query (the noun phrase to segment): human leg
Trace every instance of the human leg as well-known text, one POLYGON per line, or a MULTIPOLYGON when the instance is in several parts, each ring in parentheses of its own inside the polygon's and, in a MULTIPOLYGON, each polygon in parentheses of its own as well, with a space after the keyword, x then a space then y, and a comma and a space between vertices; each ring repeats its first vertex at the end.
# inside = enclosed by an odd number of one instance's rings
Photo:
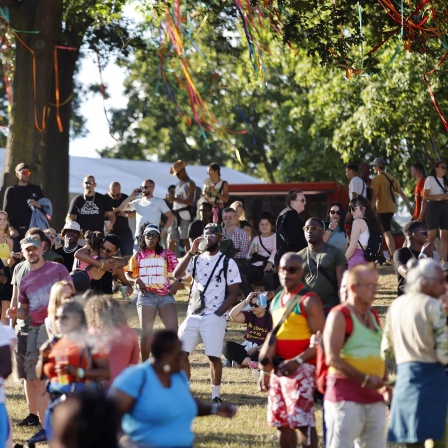
POLYGON ((280 427, 279 429, 278 427, 279 435, 279 444, 281 448, 296 448, 297 446, 297 436, 296 431, 292 428, 284 427, 280 427))
MULTIPOLYGON (((233 341, 224 341, 222 351, 225 357, 231 361, 234 361, 241 365, 248 356, 246 350, 242 345, 237 343, 233 341)), ((248 361, 250 363, 250 357, 248 361)))
POLYGON ((441 260, 446 261, 447 261, 448 249, 448 230, 440 230, 441 250, 440 256, 441 260))
POLYGON ((184 320, 179 328, 178 335, 179 338, 182 343, 182 348, 184 355, 184 369, 189 379, 191 372, 190 365, 188 357, 190 353, 194 351, 196 347, 201 341, 201 337, 199 331, 200 319, 202 318, 199 316, 191 315, 187 315, 186 319, 184 320))
POLYGON ((155 307, 143 302, 141 299, 142 294, 139 294, 137 301, 137 309, 141 330, 142 328, 142 337, 141 350, 142 360, 145 361, 149 356, 149 346, 148 342, 152 333, 155 319, 157 314, 157 310, 155 307))
POLYGON ((386 242, 386 244, 389 250, 389 257, 392 258, 393 254, 395 251, 395 242, 393 237, 391 231, 388 231, 383 233, 384 238, 386 242))
POLYGON ((167 330, 171 330, 177 332, 178 330, 178 320, 177 311, 175 303, 166 303, 159 307, 159 315, 162 322, 167 330))
POLYGON ((318 444, 318 439, 317 432, 315 427, 311 427, 307 426, 309 427, 300 427, 298 428, 299 432, 299 437, 303 448, 317 448, 318 444))
POLYGON ((360 406, 360 411, 363 415, 363 421, 364 425, 361 433, 357 441, 360 448, 386 448, 386 441, 384 436, 386 427, 386 405, 383 401, 378 403, 363 405, 360 406))

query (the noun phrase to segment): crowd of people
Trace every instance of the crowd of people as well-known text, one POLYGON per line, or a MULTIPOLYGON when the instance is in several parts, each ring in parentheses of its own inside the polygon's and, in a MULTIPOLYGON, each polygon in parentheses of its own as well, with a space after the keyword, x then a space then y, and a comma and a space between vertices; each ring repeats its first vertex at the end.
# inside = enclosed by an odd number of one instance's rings
POLYGON ((247 368, 259 373, 258 390, 268 393, 267 423, 278 430, 280 447, 318 447, 314 400, 323 399, 323 444, 331 448, 385 447, 387 441, 422 447, 429 438, 438 446, 446 446, 448 337, 447 314, 448 189, 445 163, 437 160, 429 177, 425 179, 423 165, 414 164, 411 175, 417 180, 413 207, 394 176, 387 172, 385 159, 376 158, 371 165, 376 176, 371 180, 366 165, 347 164, 346 173, 349 183, 347 202, 332 202, 325 217, 305 217, 307 198, 302 190, 289 190, 283 211, 261 210, 256 223, 247 219, 242 201, 229 204, 229 189, 216 163, 209 165, 201 193, 187 174, 187 163, 177 160, 169 172, 178 179, 164 199, 153 196, 155 184, 149 178, 127 196, 115 180, 105 196, 95 191, 95 176, 87 175, 83 180, 83 193, 72 200, 61 233, 50 227, 46 216, 51 205, 40 188, 29 183, 31 169, 23 162, 16 167, 17 185, 7 189, 0 217, 0 295, 2 306, 0 330, 0 444, 11 447, 14 434, 6 412, 4 382, 14 368, 23 384, 28 413, 17 426, 36 427, 37 432, 25 442, 29 445, 48 441, 58 447, 98 447, 98 433, 112 447, 191 447, 195 443, 191 425, 195 417, 211 415, 232 418, 237 408, 222 401, 223 367, 247 368), (397 298, 388 309, 384 329, 372 304, 378 292, 378 264, 394 264, 398 281, 397 298), (210 366, 210 400, 199 400, 190 392, 191 356, 201 342, 210 366), (414 216, 404 227, 405 243, 396 250, 390 224, 397 207, 398 194, 414 216), (142 337, 129 327, 120 294, 135 301, 142 337), (180 323, 175 295, 183 287, 190 288, 186 318, 180 323), (244 341, 226 339, 228 319, 245 326, 244 341), (388 374, 386 361, 397 363, 396 379, 388 374), (154 331, 157 314, 165 329, 154 331), (93 413, 95 408, 104 410, 104 422, 93 413), (132 232, 128 219, 136 217, 136 228, 132 232), (389 252, 385 259, 382 247, 383 238, 389 252), (69 425, 74 416, 84 424, 69 425))

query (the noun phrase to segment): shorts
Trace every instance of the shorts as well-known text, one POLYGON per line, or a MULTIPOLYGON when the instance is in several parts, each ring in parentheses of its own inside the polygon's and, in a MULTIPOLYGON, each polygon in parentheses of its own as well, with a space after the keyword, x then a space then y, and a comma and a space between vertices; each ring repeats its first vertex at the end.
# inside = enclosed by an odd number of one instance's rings
POLYGON ((428 201, 426 212, 426 224, 427 230, 448 230, 448 201, 428 201))
POLYGON ((277 376, 274 372, 270 378, 270 385, 268 399, 268 409, 267 418, 269 426, 274 427, 284 427, 294 429, 301 427, 315 427, 314 406, 314 391, 316 387, 315 366, 305 363, 300 366, 296 372, 288 376, 277 376))
POLYGON ((17 343, 14 351, 16 368, 16 374, 18 379, 26 379, 26 376, 24 364, 25 356, 26 352, 27 344, 28 333, 19 331, 17 333, 17 343))
POLYGON ((190 354, 193 352, 199 343, 203 342, 205 347, 205 355, 215 357, 221 357, 223 343, 225 335, 226 325, 226 316, 217 316, 213 313, 204 316, 191 314, 187 314, 187 316, 181 325, 178 332, 178 336, 182 343, 182 350, 190 354))
POLYGON ((354 253, 352 255, 348 260, 348 268, 349 270, 355 266, 366 262, 366 261, 364 257, 364 253, 363 249, 356 249, 354 253))
POLYGON ((188 239, 188 230, 191 223, 191 219, 175 218, 174 222, 169 230, 169 235, 168 240, 178 242, 178 241, 188 239))
POLYGON ((391 230, 391 221, 393 217, 394 213, 378 213, 378 216, 381 222, 383 230, 383 232, 390 232, 391 230))
POLYGON ((38 379, 36 373, 36 366, 38 361, 39 355, 39 349, 42 344, 48 340, 48 337, 44 323, 38 327, 29 327, 27 342, 27 347, 24 362, 25 376, 26 380, 33 380, 38 379))
POLYGON ((175 304, 175 298, 171 295, 158 295, 152 292, 147 291, 143 292, 139 292, 136 304, 137 308, 144 306, 150 306, 154 308, 158 309, 164 306, 164 305, 172 303, 175 304))

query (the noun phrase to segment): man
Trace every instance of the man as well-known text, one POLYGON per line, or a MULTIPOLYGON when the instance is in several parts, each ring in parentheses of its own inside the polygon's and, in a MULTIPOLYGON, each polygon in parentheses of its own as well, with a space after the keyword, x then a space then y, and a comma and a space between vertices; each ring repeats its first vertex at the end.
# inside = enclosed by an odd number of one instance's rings
POLYGON ((34 443, 46 441, 45 422, 45 413, 48 403, 48 395, 45 388, 45 381, 38 380, 35 372, 39 354, 39 347, 47 338, 44 321, 47 316, 47 309, 51 287, 58 281, 63 280, 71 282, 71 278, 66 268, 61 263, 47 262, 43 257, 42 240, 36 235, 25 237, 21 242, 22 251, 26 261, 30 263, 30 271, 24 275, 20 283, 19 300, 19 308, 12 307, 7 310, 7 314, 10 318, 25 320, 29 315, 30 319, 27 341, 27 345, 24 363, 26 378, 32 383, 31 392, 34 396, 42 428, 34 436, 27 440, 27 443, 34 443))
POLYGON ((355 446, 362 446, 368 448, 385 448, 386 403, 378 390, 383 387, 387 377, 385 364, 380 355, 381 336, 381 328, 370 307, 375 298, 378 285, 378 272, 367 265, 358 265, 350 270, 347 277, 348 298, 343 304, 333 309, 328 315, 323 335, 324 349, 329 370, 327 380, 327 387, 324 398, 324 408, 327 433, 327 448, 352 447, 356 440, 355 446), (346 313, 350 316, 351 332, 347 339, 347 334, 349 318, 346 313))
POLYGON ((206 225, 212 222, 212 205, 209 203, 201 203, 199 210, 200 219, 193 221, 190 225, 188 231, 188 236, 191 241, 201 236, 202 236, 204 229, 206 225))
MULTIPOLYGON (((170 169, 170 175, 177 176, 179 182, 176 186, 174 195, 169 195, 167 200, 173 204, 173 211, 176 217, 178 234, 176 235, 170 235, 175 237, 177 236, 177 241, 182 240, 186 251, 190 250, 190 243, 188 237, 188 228, 193 218, 193 206, 195 201, 196 191, 196 185, 189 177, 185 168, 188 165, 180 160, 177 160, 170 169)), ((176 239, 173 239, 174 247, 176 242, 176 239)), ((170 248, 173 252, 175 248, 170 246, 170 248)))
POLYGON ((188 357, 200 342, 204 343, 206 355, 209 359, 211 372, 212 392, 212 400, 217 403, 221 403, 220 394, 220 389, 222 373, 222 364, 221 359, 222 347, 226 329, 226 319, 229 309, 234 306, 238 296, 241 279, 238 269, 234 260, 226 258, 220 251, 220 245, 222 238, 222 232, 218 224, 208 224, 205 228, 203 237, 196 238, 193 242, 191 249, 178 264, 173 273, 174 278, 179 279, 185 275, 193 277, 193 283, 186 317, 179 329, 179 337, 182 342, 183 350, 187 355, 185 367, 188 376, 190 377, 190 366, 188 357), (199 243, 205 239, 207 243, 205 251, 197 256, 199 243))
POLYGON ((407 264, 410 259, 414 259, 416 260, 422 258, 433 257, 433 245, 427 241, 428 232, 425 224, 418 221, 411 221, 405 225, 403 229, 407 243, 400 249, 395 252, 393 259, 398 281, 397 296, 405 294, 406 279, 408 269, 407 264))
POLYGON ((125 199, 117 209, 118 212, 131 211, 136 211, 136 227, 135 236, 138 236, 143 224, 148 223, 159 225, 161 221, 161 215, 165 214, 167 218, 165 226, 160 230, 164 232, 171 226, 174 220, 174 215, 166 204, 164 200, 153 196, 155 185, 154 181, 148 179, 143 181, 141 187, 134 189, 130 196, 125 199), (143 195, 139 198, 136 198, 141 195, 143 195))
POLYGON ((82 247, 77 243, 81 235, 81 230, 80 225, 75 221, 69 222, 71 223, 66 223, 61 231, 61 235, 63 240, 63 246, 59 247, 55 252, 63 258, 63 263, 69 272, 73 271, 74 259, 75 261, 74 255, 76 251, 82 247))
POLYGON ((10 228, 10 235, 14 240, 14 252, 20 251, 20 241, 24 236, 30 225, 33 207, 42 210, 42 205, 36 201, 44 197, 42 190, 39 186, 30 184, 29 181, 31 174, 30 166, 24 163, 20 163, 15 168, 15 173, 18 180, 18 184, 7 188, 5 192, 3 206, 4 210, 8 213, 10 228))
POLYGON ((347 268, 347 260, 344 253, 339 249, 329 244, 324 243, 323 238, 325 229, 322 221, 317 218, 311 218, 306 221, 304 228, 305 238, 309 246, 298 253, 304 261, 303 262, 304 275, 303 280, 306 287, 311 291, 317 294, 321 299, 325 313, 329 312, 331 308, 340 303, 339 292, 342 277, 344 272, 347 268))
MULTIPOLYGON (((300 441, 303 447, 317 448, 318 444, 314 414, 314 391, 316 386, 315 363, 316 349, 309 344, 311 335, 323 331, 325 319, 321 302, 318 296, 307 289, 302 282, 304 272, 302 258, 297 254, 289 252, 281 256, 279 268, 279 278, 283 289, 272 299, 271 308, 274 328, 280 322, 290 302, 297 295, 301 295, 299 299, 277 333, 275 354, 277 359, 282 359, 278 367, 274 367, 272 361, 264 364, 261 352, 260 357, 263 369, 259 381, 260 390, 265 391, 269 389, 268 404, 268 421, 269 425, 277 428, 279 432, 280 446, 284 448, 295 448, 297 444, 297 435, 295 429, 299 430, 300 441)), ((268 334, 267 341, 271 338, 268 334)))
POLYGON ((223 235, 226 238, 231 240, 235 249, 237 251, 233 258, 236 260, 245 260, 248 250, 250 243, 249 237, 247 233, 242 229, 238 225, 238 221, 236 217, 236 212, 232 207, 228 207, 223 210, 222 214, 223 226, 223 235))
POLYGON ((120 239, 120 248, 121 254, 125 259, 129 259, 132 255, 133 251, 133 236, 130 228, 128 219, 129 217, 133 218, 135 216, 135 212, 119 212, 118 209, 122 202, 129 196, 121 192, 121 187, 120 183, 115 181, 110 184, 107 195, 110 197, 112 208, 116 218, 114 226, 113 225, 114 232, 120 239))
POLYGON ((426 208, 427 202, 423 201, 424 191, 425 176, 424 175, 425 171, 424 166, 420 163, 414 163, 411 167, 411 176, 416 180, 416 184, 414 188, 415 209, 414 210, 413 221, 420 221, 424 222, 425 218, 426 208))
POLYGON ((366 197, 367 191, 367 186, 358 174, 358 167, 355 163, 346 165, 345 173, 350 182, 349 185, 349 201, 355 198, 359 195, 366 197))
POLYGON ((109 218, 109 223, 106 230, 111 231, 115 222, 115 215, 112 210, 112 206, 110 197, 95 192, 96 182, 93 175, 87 175, 83 180, 84 193, 72 199, 66 219, 66 222, 69 223, 73 221, 77 221, 83 232, 88 230, 93 231, 98 231, 103 233, 105 230, 105 218, 109 218))
POLYGON ((372 199, 371 203, 373 208, 377 210, 378 215, 381 221, 383 229, 383 235, 389 250, 390 258, 388 261, 389 265, 393 263, 393 255, 395 251, 395 243, 391 231, 391 221, 393 216, 397 209, 395 194, 399 194, 407 206, 411 214, 413 214, 413 208, 400 186, 397 180, 391 175, 385 172, 386 161, 381 158, 376 158, 371 165, 372 165, 376 175, 372 181, 372 199))

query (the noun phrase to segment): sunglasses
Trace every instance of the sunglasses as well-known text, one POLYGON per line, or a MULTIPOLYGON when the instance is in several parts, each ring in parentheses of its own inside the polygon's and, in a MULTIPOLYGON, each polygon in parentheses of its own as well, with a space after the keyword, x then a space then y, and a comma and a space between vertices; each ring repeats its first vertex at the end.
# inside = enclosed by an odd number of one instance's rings
POLYGON ((159 237, 159 234, 156 232, 148 232, 150 233, 146 233, 144 236, 148 238, 152 238, 159 237))
POLYGON ((45 234, 47 238, 51 238, 52 239, 56 238, 56 235, 54 234, 45 234))
POLYGON ((31 171, 30 170, 26 170, 25 171, 21 171, 19 172, 23 175, 31 175, 31 171))
POLYGON ((439 166, 438 168, 445 170, 448 168, 445 166, 439 166))
POLYGON ((249 303, 250 307, 255 308, 259 307, 258 303, 255 303, 251 302, 249 303))
POLYGON ((359 206, 355 206, 353 207, 354 206, 350 207, 350 209, 352 212, 355 211, 355 210, 361 208, 359 206))
POLYGON ((335 215, 333 214, 339 215, 341 214, 340 210, 330 210, 329 213, 333 215, 335 215))
POLYGON ((88 181, 83 183, 86 185, 94 185, 95 183, 95 181, 88 181))
POLYGON ((298 198, 294 200, 298 201, 302 203, 306 203, 307 202, 306 198, 300 198, 300 199, 298 198))
POLYGON ((323 230, 323 228, 322 227, 312 226, 304 226, 303 229, 305 231, 312 231, 323 230))
POLYGON ((302 267, 288 266, 281 266, 279 267, 279 271, 281 271, 286 272, 290 274, 294 274, 298 272, 302 269, 302 267))
POLYGON ((108 248, 103 245, 101 245, 101 249, 105 251, 106 253, 110 255, 110 254, 114 253, 112 252, 114 251, 108 248))
POLYGON ((154 188, 154 186, 152 185, 148 186, 142 186, 139 188, 145 189, 154 188))

